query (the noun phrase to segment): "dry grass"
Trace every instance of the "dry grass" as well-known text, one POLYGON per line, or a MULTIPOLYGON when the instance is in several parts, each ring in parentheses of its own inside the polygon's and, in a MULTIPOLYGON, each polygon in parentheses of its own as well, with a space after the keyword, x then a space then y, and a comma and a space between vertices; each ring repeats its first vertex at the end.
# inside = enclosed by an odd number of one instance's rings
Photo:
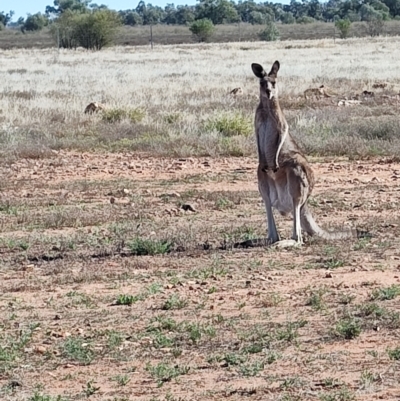
MULTIPOLYGON (((400 38, 338 41, 324 40, 301 42, 208 44, 158 47, 152 52, 148 48, 118 47, 99 53, 44 50, 1 51, 0 87, 0 398, 6 401, 76 401, 88 398, 95 401, 158 401, 242 399, 257 400, 392 400, 399 397, 399 240, 400 230, 398 190, 399 169, 398 103, 379 95, 396 93, 399 87, 397 50, 400 38), (254 60, 268 66, 277 58, 281 61, 281 100, 292 131, 310 157, 318 181, 309 203, 318 222, 325 227, 352 226, 368 229, 374 236, 364 240, 330 243, 308 237, 302 249, 235 248, 235 243, 265 236, 265 213, 257 191, 255 145, 250 131, 259 88, 249 66, 254 60), (369 90, 378 79, 389 85, 358 107, 338 108, 331 100, 305 100, 301 93, 309 87, 325 84, 344 97, 369 90), (85 105, 96 100, 108 105, 105 113, 84 115, 85 105), (378 154, 392 156, 371 161, 349 160, 378 154), (244 95, 233 99, 228 91, 240 85, 244 95), (325 158, 318 164, 314 156, 325 158)), ((284 239, 291 232, 291 218, 277 216, 277 225, 284 239)))
POLYGON ((399 62, 395 55, 400 39, 392 38, 336 40, 336 44, 329 40, 264 43, 238 43, 170 46, 158 47, 153 51, 144 47, 118 47, 97 53, 79 51, 29 50, 2 51, 1 81, 6 83, 0 90, 0 139, 2 160, 17 157, 40 158, 50 154, 52 150, 67 149, 118 151, 144 151, 154 154, 186 157, 196 155, 252 155, 255 149, 251 128, 258 90, 257 81, 251 73, 250 63, 256 61, 268 66, 275 58, 281 60, 281 101, 293 133, 310 155, 397 155, 399 147, 397 110, 399 102, 380 96, 398 93, 400 86, 398 75, 399 62), (386 81, 389 85, 383 90, 376 90, 376 97, 363 101, 361 106, 342 108, 336 106, 339 98, 353 96, 371 88, 375 81, 386 81), (305 100, 302 95, 304 89, 323 83, 339 94, 339 97, 322 100, 305 100), (90 116, 83 113, 85 106, 92 101, 98 101, 107 105, 107 112, 90 116), (236 99, 229 95, 231 89, 239 86, 243 88, 244 94, 236 99))

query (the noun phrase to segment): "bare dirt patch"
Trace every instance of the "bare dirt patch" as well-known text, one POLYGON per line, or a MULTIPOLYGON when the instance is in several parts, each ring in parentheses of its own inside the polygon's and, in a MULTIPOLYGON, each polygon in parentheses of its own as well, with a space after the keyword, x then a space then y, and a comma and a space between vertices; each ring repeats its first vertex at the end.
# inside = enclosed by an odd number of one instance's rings
MULTIPOLYGON (((399 397, 399 308, 400 278, 398 181, 400 177, 400 164, 384 160, 353 162, 339 159, 312 163, 318 181, 310 203, 318 222, 325 227, 358 226, 372 231, 372 239, 330 243, 310 237, 301 249, 277 250, 267 248, 233 249, 234 242, 265 235, 265 212, 256 185, 256 162, 249 158, 200 158, 164 159, 132 154, 84 154, 62 151, 42 160, 20 160, 1 168, 0 229, 0 395, 4 400, 114 400, 255 399, 278 400, 390 400, 399 397)), ((291 219, 278 216, 277 224, 283 238, 291 234, 291 219)))

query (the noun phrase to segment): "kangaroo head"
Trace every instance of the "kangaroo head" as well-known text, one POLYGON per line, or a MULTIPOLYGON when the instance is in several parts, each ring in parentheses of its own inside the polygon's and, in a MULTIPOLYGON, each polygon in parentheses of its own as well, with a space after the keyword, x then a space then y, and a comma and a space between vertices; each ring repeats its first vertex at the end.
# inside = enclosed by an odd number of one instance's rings
POLYGON ((267 74, 263 68, 260 64, 254 63, 251 65, 253 72, 260 80, 260 92, 262 97, 266 97, 267 99, 271 99, 278 96, 277 79, 277 72, 279 71, 280 65, 279 61, 275 61, 272 66, 271 71, 267 74))

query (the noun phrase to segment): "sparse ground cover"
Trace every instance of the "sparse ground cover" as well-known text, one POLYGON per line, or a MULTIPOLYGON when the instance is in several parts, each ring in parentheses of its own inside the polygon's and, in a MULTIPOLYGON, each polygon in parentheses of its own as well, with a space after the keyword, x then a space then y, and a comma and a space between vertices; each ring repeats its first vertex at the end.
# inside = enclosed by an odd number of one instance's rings
MULTIPOLYGON (((376 80, 389 82, 380 94, 396 94, 398 61, 392 52, 397 43, 381 39, 370 42, 300 42, 273 44, 245 44, 169 47, 160 52, 129 48, 109 50, 101 54, 77 52, 55 55, 50 51, 3 52, 0 79, 5 84, 0 93, 1 124, 0 205, 0 398, 8 401, 131 400, 238 400, 391 400, 399 397, 400 323, 399 187, 400 165, 397 161, 398 104, 378 96, 355 108, 338 108, 331 100, 306 100, 300 96, 306 88, 324 83, 343 95, 369 89, 376 80), (331 242, 310 238, 301 249, 234 249, 235 242, 265 235, 265 213, 256 187, 254 142, 247 129, 255 109, 257 85, 248 66, 255 60, 267 65, 276 58, 282 62, 282 101, 295 136, 310 155, 317 182, 310 204, 317 221, 325 227, 351 225, 369 229, 374 235, 371 239, 331 242), (110 106, 113 112, 89 116, 83 114, 84 106, 96 99, 110 106), (236 99, 229 98, 226 93, 235 86, 243 86, 244 94, 236 99)), ((277 224, 283 237, 291 235, 291 219, 277 215, 277 224)))

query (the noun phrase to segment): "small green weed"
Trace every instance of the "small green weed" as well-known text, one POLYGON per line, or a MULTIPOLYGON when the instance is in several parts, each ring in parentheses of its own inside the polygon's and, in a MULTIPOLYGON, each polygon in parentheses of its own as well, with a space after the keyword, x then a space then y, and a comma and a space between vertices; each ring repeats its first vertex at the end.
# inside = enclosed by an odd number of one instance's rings
POLYGON ((164 310, 181 309, 187 306, 188 301, 184 299, 175 294, 173 294, 166 300, 162 307, 163 311, 164 310))
POLYGON ((325 296, 326 290, 324 289, 320 289, 312 292, 310 297, 307 302, 306 305, 310 306, 315 310, 321 310, 325 308, 325 305, 323 299, 324 294, 325 296))
POLYGON ((239 370, 242 375, 246 377, 252 377, 256 376, 263 370, 265 365, 264 362, 260 361, 255 361, 253 362, 244 364, 239 367, 239 370))
POLYGON ((67 358, 71 360, 76 361, 84 365, 89 365, 93 360, 95 356, 94 351, 93 351, 90 343, 84 341, 84 339, 80 337, 74 337, 70 336, 61 345, 61 350, 63 357, 67 358))
POLYGON ((400 360, 400 347, 397 347, 393 349, 388 349, 387 352, 390 359, 398 361, 400 360))
POLYGON ((83 388, 83 392, 88 399, 90 396, 95 394, 100 388, 101 387, 97 387, 93 384, 95 384, 94 380, 89 380, 83 388))
POLYGON ((177 377, 181 375, 185 375, 189 373, 190 369, 189 367, 179 367, 178 365, 172 366, 165 363, 160 363, 154 366, 148 364, 145 369, 156 379, 158 387, 160 387, 166 382, 168 382, 177 377))
POLYGON ((328 393, 324 393, 320 395, 319 396, 319 400, 322 401, 351 401, 355 399, 355 395, 346 388, 344 387, 340 389, 340 390, 328 393))
POLYGON ((280 386, 281 389, 290 389, 302 387, 304 386, 304 383, 302 379, 301 379, 297 376, 293 377, 288 377, 284 379, 280 386))
POLYGON ((206 130, 211 131, 215 130, 219 132, 224 136, 229 137, 239 135, 248 136, 252 134, 253 128, 251 119, 240 114, 225 114, 227 115, 222 115, 209 120, 206 124, 205 127, 206 130))
POLYGON ((118 375, 114 377, 110 380, 116 381, 118 385, 122 387, 123 386, 127 385, 131 379, 126 375, 118 375))
POLYGON ((335 327, 335 331, 337 335, 345 339, 353 339, 357 337, 361 334, 361 327, 357 319, 351 318, 344 318, 337 323, 335 327))
POLYGON ((141 299, 142 298, 138 295, 133 296, 131 295, 120 294, 117 299, 116 301, 116 305, 127 305, 129 306, 135 303, 141 299))
POLYGON ((392 285, 389 287, 378 289, 373 291, 370 298, 373 300, 377 300, 382 301, 387 300, 391 300, 395 298, 399 295, 400 295, 400 286, 396 285, 392 285))
POLYGON ((247 357, 243 355, 236 353, 226 353, 221 359, 221 361, 225 362, 225 366, 237 366, 242 364, 246 361, 247 357))
POLYGON ((53 396, 41 394, 39 392, 35 392, 34 395, 29 398, 28 401, 66 401, 68 400, 64 398, 59 395, 57 396, 53 396))
POLYGON ((321 267, 330 270, 334 269, 344 266, 345 262, 342 260, 335 257, 332 257, 327 259, 323 262, 322 263, 321 267))
POLYGON ((129 248, 133 255, 141 256, 148 255, 156 255, 170 253, 172 245, 169 241, 165 241, 149 240, 138 238, 136 238, 131 241, 127 243, 128 249, 129 248))
POLYGON ((21 331, 18 335, 14 336, 4 336, 0 335, 0 372, 4 372, 8 370, 10 366, 12 366, 15 361, 17 361, 26 346, 31 340, 34 329, 39 326, 36 324, 32 324, 27 331, 21 331))
POLYGON ((124 339, 124 336, 120 333, 113 330, 107 332, 107 345, 109 349, 113 349, 120 346, 122 343, 124 339))
POLYGON ((280 294, 279 293, 271 292, 273 293, 268 293, 261 301, 261 306, 265 307, 266 308, 275 307, 277 306, 284 301, 284 300, 280 294))
POLYGON ((305 326, 307 323, 307 321, 302 320, 300 321, 292 322, 288 322, 280 327, 280 328, 276 330, 276 336, 277 340, 284 341, 292 342, 293 341, 298 337, 298 329, 305 326))
POLYGON ((137 108, 133 109, 127 109, 115 108, 111 109, 103 110, 102 115, 102 120, 109 123, 113 123, 118 122, 124 119, 127 119, 134 123, 142 121, 145 116, 145 112, 141 109, 137 108))
POLYGON ((94 306, 94 304, 92 299, 87 295, 86 294, 75 291, 71 291, 66 294, 66 297, 70 298, 72 301, 72 305, 76 306, 83 305, 84 305, 89 308, 94 306))

